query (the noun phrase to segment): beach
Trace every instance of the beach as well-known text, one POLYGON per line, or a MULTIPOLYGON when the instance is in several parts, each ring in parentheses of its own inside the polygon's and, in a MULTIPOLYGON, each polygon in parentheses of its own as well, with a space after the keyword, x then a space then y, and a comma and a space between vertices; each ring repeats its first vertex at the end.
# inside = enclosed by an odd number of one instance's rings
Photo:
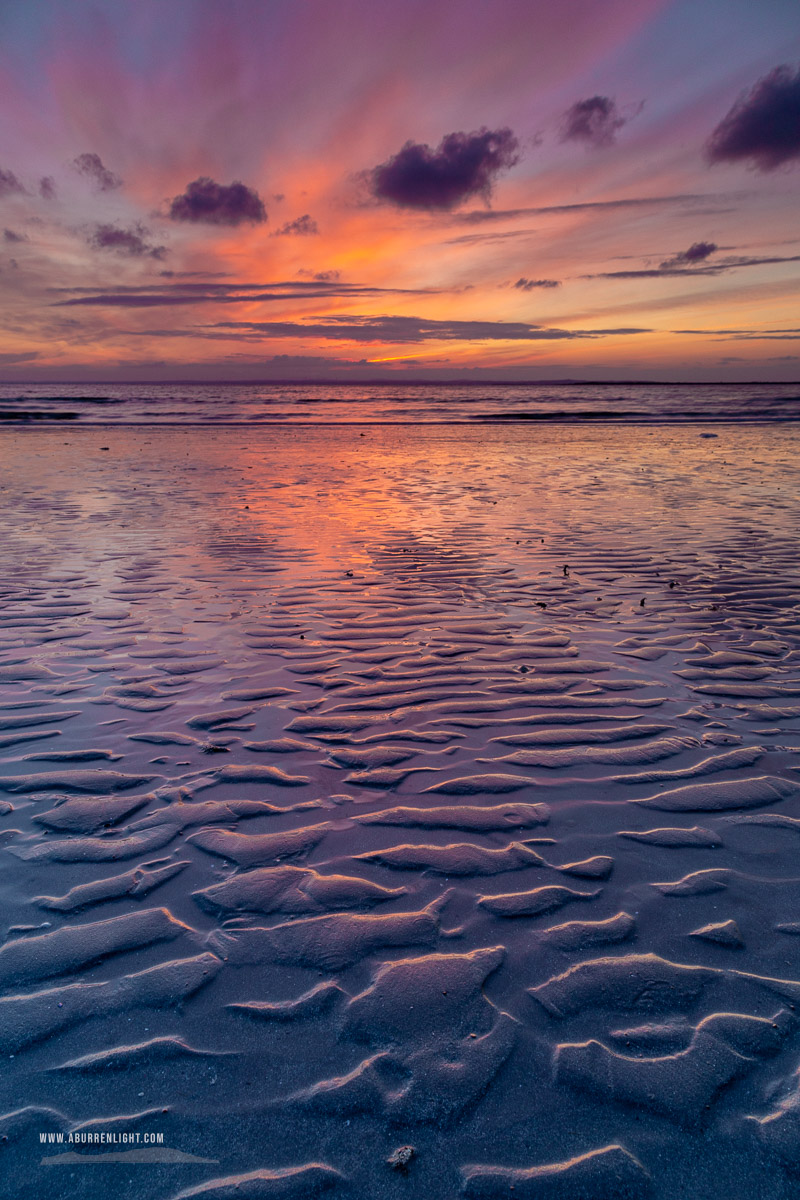
POLYGON ((205 426, 67 425, 4 429, 0 457, 3 564, 0 617, 0 834, 3 1195, 10 1200, 164 1200, 318 1196, 602 1199, 794 1197, 800 1168, 798 837, 800 827, 800 574, 798 555, 797 423, 613 423, 205 426))

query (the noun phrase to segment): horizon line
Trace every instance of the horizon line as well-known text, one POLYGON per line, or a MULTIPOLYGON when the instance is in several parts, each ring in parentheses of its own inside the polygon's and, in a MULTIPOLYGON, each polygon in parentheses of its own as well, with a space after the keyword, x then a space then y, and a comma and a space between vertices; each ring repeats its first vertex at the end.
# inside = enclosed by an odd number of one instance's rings
POLYGON ((284 385, 307 386, 444 386, 560 386, 579 385, 602 386, 697 386, 800 386, 800 379, 779 380, 769 379, 668 380, 658 379, 585 379, 574 377, 566 377, 520 380, 496 379, 412 379, 394 380, 383 377, 361 379, 286 377, 287 378, 239 379, 212 378, 208 379, 178 378, 174 379, 63 379, 50 380, 20 379, 0 379, 0 386, 82 386, 132 386, 136 385, 159 386, 182 385, 205 386, 277 386, 284 385))

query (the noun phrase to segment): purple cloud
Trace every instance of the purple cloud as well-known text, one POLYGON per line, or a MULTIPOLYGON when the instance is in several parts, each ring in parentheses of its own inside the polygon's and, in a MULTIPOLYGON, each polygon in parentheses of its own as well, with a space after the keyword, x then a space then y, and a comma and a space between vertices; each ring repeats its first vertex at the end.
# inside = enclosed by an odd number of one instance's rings
POLYGON ((685 277, 716 276, 731 270, 760 266, 799 262, 800 255, 762 257, 731 256, 716 260, 712 263, 694 266, 682 260, 681 265, 673 266, 669 259, 658 268, 625 270, 580 276, 585 279, 624 279, 681 276, 685 277))
POLYGON ((184 193, 173 198, 169 210, 170 218, 177 221, 232 226, 237 226, 246 222, 261 223, 267 220, 266 210, 258 192, 239 181, 226 185, 219 184, 208 177, 200 177, 188 184, 184 193))
POLYGON ((14 244, 23 242, 28 239, 24 236, 9 228, 5 228, 3 234, 3 238, 6 243, 14 244))
POLYGON ((50 176, 43 176, 39 182, 39 193, 42 199, 48 200, 52 200, 56 198, 56 188, 54 179, 50 176))
POLYGON ((395 344, 453 340, 476 341, 499 340, 510 341, 568 340, 616 335, 638 334, 649 330, 631 327, 608 329, 574 330, 547 328, 527 323, 486 320, 439 320, 408 316, 349 316, 330 316, 312 323, 284 322, 221 322, 203 328, 210 337, 212 330, 237 331, 234 335, 249 340, 271 337, 310 338, 371 343, 386 342, 395 344))
POLYGON ((609 146, 615 141, 617 131, 626 123, 626 119, 620 114, 615 102, 608 97, 597 95, 588 99, 576 102, 564 115, 561 128, 560 140, 564 142, 572 140, 582 141, 597 148, 609 146))
POLYGON ((543 279, 534 280, 522 277, 513 284, 514 288, 525 291, 531 291, 537 288, 555 288, 560 286, 560 281, 557 280, 543 279))
POLYGON ((334 269, 326 270, 315 272, 305 269, 299 269, 298 275, 307 277, 315 281, 326 283, 333 283, 338 282, 341 278, 341 272, 334 269))
POLYGON ((0 197, 15 194, 21 194, 25 192, 25 189, 13 172, 0 169, 0 197))
MULTIPOLYGON (((170 306, 205 303, 282 302, 288 299, 297 299, 368 296, 384 294, 437 294, 435 289, 411 289, 385 288, 338 282, 338 272, 319 272, 319 279, 312 275, 312 281, 299 280, 268 283, 200 283, 186 282, 160 285, 120 286, 112 292, 99 292, 92 288, 54 288, 48 289, 57 294, 64 292, 74 293, 70 299, 57 301, 55 306, 94 306, 139 307, 170 306)), ((147 232, 138 226, 139 235, 147 232)), ((298 272, 307 275, 311 272, 298 272)))
POLYGON ((584 279, 620 279, 655 278, 677 276, 688 276, 692 277, 707 276, 716 276, 722 273, 723 268, 712 266, 693 269, 686 267, 672 268, 666 267, 624 270, 586 275, 580 277, 584 279))
POLYGON ((166 247, 150 245, 145 239, 147 231, 143 226, 137 225, 130 229, 124 229, 108 224, 98 224, 94 229, 89 239, 89 244, 96 249, 117 251, 133 257, 149 257, 162 260, 166 252, 166 247))
POLYGON ((778 67, 756 83, 752 89, 741 97, 712 133, 706 145, 706 157, 711 164, 749 160, 761 171, 769 171, 800 157, 800 67, 794 74, 788 65, 778 67))
POLYGON ((692 244, 685 252, 678 257, 687 262, 702 261, 718 249, 717 245, 713 243, 700 241, 692 244))
POLYGON ((273 236, 302 236, 317 235, 319 231, 316 221, 308 214, 305 214, 292 221, 285 223, 280 229, 276 230, 273 236))
POLYGON ((80 155, 73 160, 72 164, 73 168, 90 181, 97 190, 104 192, 115 190, 122 186, 123 180, 104 165, 99 155, 87 152, 80 155))
POLYGON ((718 248, 715 243, 701 241, 693 243, 687 250, 678 253, 660 264, 661 269, 690 265, 697 263, 705 262, 718 248))
POLYGON ((493 131, 483 128, 473 133, 454 132, 445 136, 434 151, 430 146, 408 141, 397 154, 368 173, 371 192, 377 198, 404 207, 427 210, 449 210, 468 198, 478 195, 488 201, 494 179, 499 173, 512 167, 519 161, 519 141, 508 127, 493 131))

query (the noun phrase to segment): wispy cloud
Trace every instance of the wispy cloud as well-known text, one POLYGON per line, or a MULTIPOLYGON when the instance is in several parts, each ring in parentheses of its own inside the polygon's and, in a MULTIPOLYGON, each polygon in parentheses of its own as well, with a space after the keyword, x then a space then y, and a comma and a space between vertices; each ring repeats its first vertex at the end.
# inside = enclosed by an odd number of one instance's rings
POLYGON ((410 316, 348 316, 331 316, 316 322, 220 322, 208 328, 264 337, 287 338, 316 338, 330 340, 397 344, 433 341, 556 341, 642 333, 650 331, 637 327, 574 330, 542 327, 526 323, 485 320, 439 320, 410 316))
POLYGON ((730 256, 705 266, 671 266, 668 262, 656 268, 624 270, 583 275, 582 279, 621 279, 652 278, 678 276, 685 277, 717 276, 737 269, 800 262, 800 255, 790 256, 756 257, 730 256))
POLYGON ((16 194, 24 194, 26 190, 15 174, 11 171, 0 168, 0 197, 3 197, 16 194))
POLYGON ((680 331, 686 333, 704 334, 716 341, 771 341, 800 340, 800 330, 756 330, 750 331, 746 330, 686 331, 680 331))
POLYGON ((721 197, 712 193, 679 193, 650 197, 625 197, 613 200, 570 203, 499 210, 485 209, 474 209, 452 215, 452 220, 470 224, 518 219, 522 217, 608 210, 608 211, 700 203, 730 198, 729 196, 721 197))
POLYGON ((336 272, 328 273, 320 272, 310 281, 298 280, 267 283, 227 283, 223 284, 182 282, 162 285, 129 285, 106 291, 90 288, 63 289, 59 288, 49 289, 55 293, 69 293, 69 298, 54 302, 56 307, 71 307, 75 306, 143 308, 165 306, 193 305, 207 303, 226 304, 252 302, 274 302, 320 298, 330 299, 387 295, 437 295, 437 289, 415 289, 387 288, 340 283, 336 272), (329 274, 331 278, 321 278, 329 274))
MULTIPOLYGON (((80 155, 74 159, 71 165, 75 170, 89 181, 97 191, 106 192, 118 189, 122 186, 124 180, 105 166, 98 154, 86 152, 80 155)), ((40 191, 45 181, 43 179, 40 183, 40 191)))
POLYGON ((116 251, 132 257, 150 257, 156 259, 163 259, 167 249, 162 245, 154 245, 147 241, 148 231, 144 226, 140 225, 127 229, 108 224, 97 224, 87 240, 94 249, 116 251))
POLYGON ((508 240, 533 235, 538 231, 528 228, 509 231, 493 232, 478 234, 468 234, 444 240, 444 245, 466 245, 486 243, 498 243, 508 240))
POLYGON ((551 279, 533 279, 521 277, 513 284, 513 288, 528 292, 537 289, 550 289, 560 287, 560 281, 551 279))
POLYGON ((308 214, 305 214, 293 220, 286 223, 274 232, 272 236, 310 236, 319 234, 319 229, 315 220, 308 214))

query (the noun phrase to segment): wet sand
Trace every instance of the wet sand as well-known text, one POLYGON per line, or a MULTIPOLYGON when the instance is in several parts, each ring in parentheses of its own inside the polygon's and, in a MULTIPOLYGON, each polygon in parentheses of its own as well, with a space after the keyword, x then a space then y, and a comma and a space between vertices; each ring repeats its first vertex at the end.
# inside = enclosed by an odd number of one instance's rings
POLYGON ((165 1200, 317 1196, 541 1199, 795 1197, 800 1175, 800 773, 800 588, 796 427, 438 427, 292 429, 7 429, 0 452, 4 509, 0 629, 0 840, 3 1195, 12 1200, 165 1200), (81 1143, 84 1133, 163 1133, 163 1146, 81 1143))

